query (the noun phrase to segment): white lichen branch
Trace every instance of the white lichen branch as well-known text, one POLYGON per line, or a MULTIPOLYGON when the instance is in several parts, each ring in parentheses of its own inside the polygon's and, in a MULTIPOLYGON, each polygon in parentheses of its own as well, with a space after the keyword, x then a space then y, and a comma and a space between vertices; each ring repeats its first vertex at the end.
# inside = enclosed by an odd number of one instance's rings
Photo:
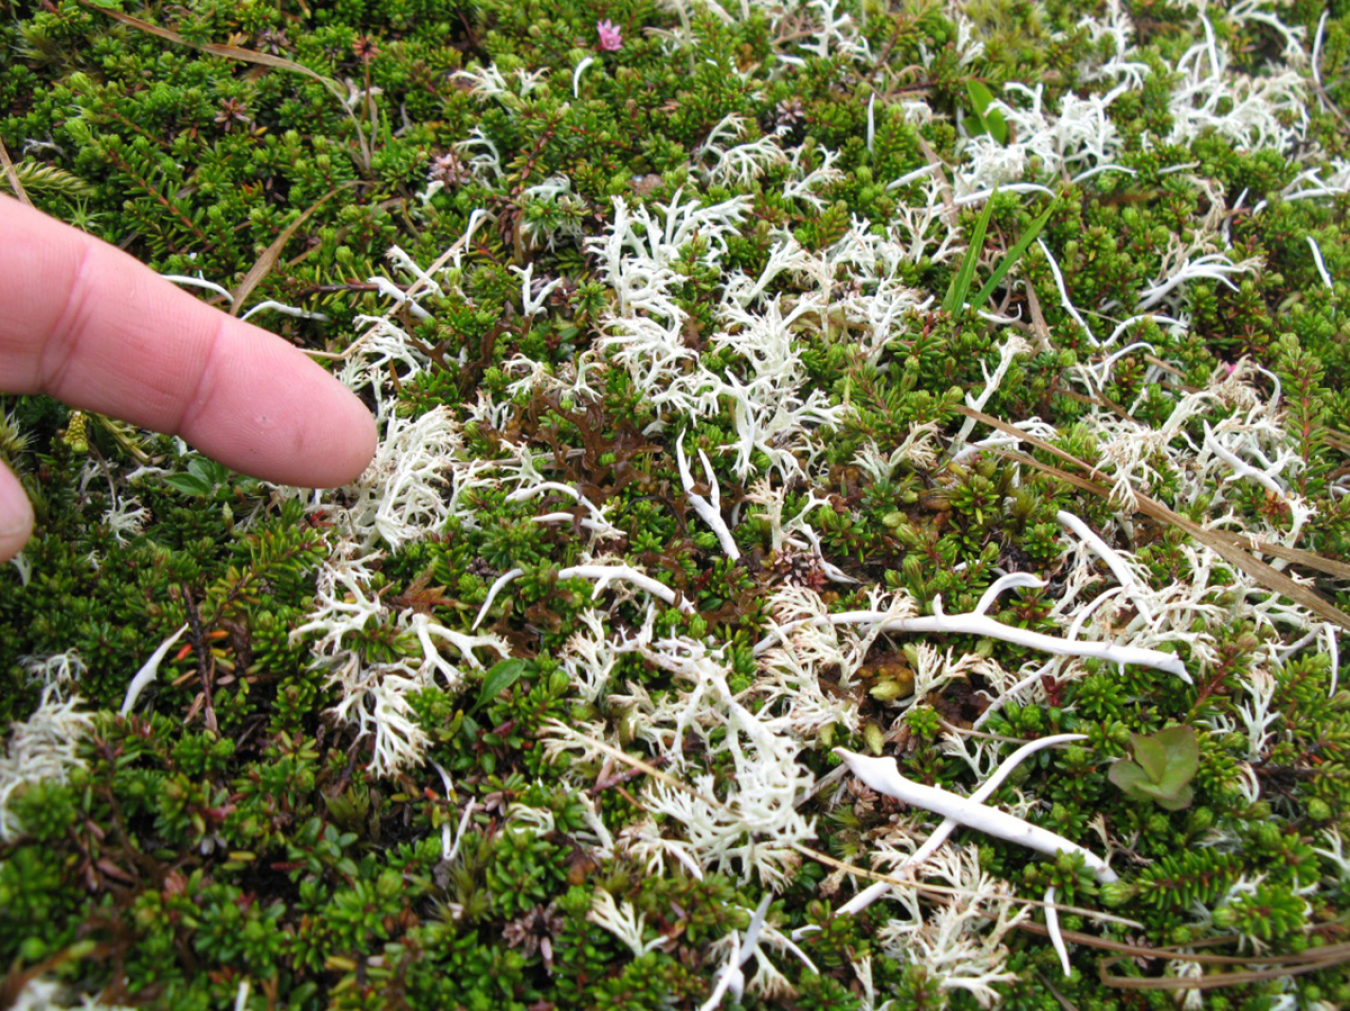
MULTIPOLYGON (((942 612, 941 597, 933 599, 934 615, 893 618, 883 611, 852 611, 829 614, 826 619, 813 619, 834 625, 853 624, 872 625, 874 631, 881 633, 965 634, 995 639, 1055 654, 1099 659, 1115 663, 1148 666, 1174 674, 1187 683, 1193 683, 1183 661, 1176 655, 1157 650, 1118 644, 1065 639, 1005 624, 979 613, 947 615, 942 612)), ((759 642, 755 648, 757 656, 778 641, 789 626, 785 626, 759 642)))
POLYGON ((683 435, 676 443, 677 463, 687 499, 695 511, 714 532, 724 552, 731 561, 738 561, 741 555, 730 530, 721 515, 720 490, 715 473, 705 452, 700 448, 699 455, 709 489, 710 500, 695 492, 695 483, 683 447, 683 435))
POLYGON ((1053 856, 1060 852, 1080 855, 1099 882, 1106 883, 1117 881, 1118 877, 1100 857, 1083 847, 1055 833, 992 807, 937 787, 926 786, 903 777, 894 758, 873 758, 836 747, 835 752, 847 763, 854 774, 873 790, 911 805, 932 811, 967 827, 1053 856))
POLYGON ((1050 885, 1045 892, 1044 905, 1047 931, 1053 947, 1059 957, 1063 973, 1066 978, 1071 977, 1072 969, 1066 947, 1059 924, 1057 908, 1055 904, 1056 894, 1056 886, 1050 885))
MULTIPOLYGON (((967 799, 974 804, 981 804, 996 791, 1018 765, 1031 755, 1048 747, 1087 739, 1083 734, 1058 734, 1035 740, 1021 746, 1005 759, 1000 765, 967 799)), ((961 822, 951 816, 944 819, 923 844, 892 873, 892 878, 909 869, 920 869, 925 861, 944 843, 961 822)), ((838 909, 834 915, 855 915, 886 894, 894 887, 891 881, 880 881, 868 887, 838 909)))
POLYGON ((660 950, 668 939, 662 935, 650 941, 644 941, 645 914, 638 913, 630 902, 617 903, 611 894, 602 888, 597 888, 592 900, 591 909, 587 915, 587 919, 613 935, 629 948, 636 959, 654 950, 660 950))
POLYGON ((624 581, 632 584, 672 606, 676 606, 687 613, 692 613, 694 609, 692 602, 680 598, 676 592, 653 578, 628 565, 595 563, 566 568, 558 571, 558 579, 582 578, 596 581, 593 597, 598 597, 614 581, 624 581))
POLYGON ((50 679, 44 684, 39 707, 27 720, 13 723, 6 747, 0 748, 0 843, 9 842, 21 834, 22 828, 13 817, 8 807, 11 797, 22 788, 40 782, 64 783, 73 769, 84 767, 85 763, 78 753, 80 742, 93 730, 94 722, 90 714, 81 710, 82 699, 74 692, 65 697, 70 687, 55 679, 50 679))
POLYGON ((1083 540, 1102 560, 1110 569, 1142 615, 1151 623, 1153 615, 1145 590, 1139 583, 1125 558, 1111 547, 1078 517, 1064 510, 1056 512, 1056 519, 1083 540))
POLYGON ((188 625, 184 624, 170 637, 164 640, 137 672, 130 683, 119 714, 124 717, 130 713, 142 691, 156 679, 159 665, 168 651, 188 629, 188 625))
POLYGON ((498 593, 508 584, 516 578, 524 574, 524 570, 518 567, 509 570, 499 575, 490 586, 485 599, 472 626, 472 630, 477 630, 486 616, 498 593))
POLYGON ((763 996, 785 995, 791 992, 787 982, 765 957, 760 946, 765 940, 792 953, 813 973, 820 972, 813 962, 796 944, 767 923, 767 914, 774 895, 770 892, 764 895, 751 917, 744 934, 732 933, 728 942, 730 949, 728 958, 715 977, 713 989, 707 1001, 700 1007, 700 1011, 711 1011, 718 1006, 728 992, 737 1003, 741 1000, 745 986, 744 964, 754 956, 759 972, 752 986, 757 985, 763 996), (773 983, 766 987, 760 980, 765 977, 772 979, 773 983))

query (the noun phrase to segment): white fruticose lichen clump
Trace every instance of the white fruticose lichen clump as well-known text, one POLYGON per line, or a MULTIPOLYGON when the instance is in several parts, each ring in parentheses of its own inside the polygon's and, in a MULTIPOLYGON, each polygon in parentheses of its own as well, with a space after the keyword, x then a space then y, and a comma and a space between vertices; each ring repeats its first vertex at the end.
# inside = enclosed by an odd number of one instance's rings
POLYGON ((86 665, 74 651, 43 658, 25 658, 22 663, 30 679, 42 683, 39 707, 26 720, 12 724, 4 749, 0 754, 0 842, 9 842, 20 834, 21 829, 8 806, 15 794, 27 786, 42 782, 64 783, 73 769, 85 767, 78 753, 80 744, 93 728, 92 715, 81 710, 82 700, 73 687, 86 665))
POLYGON ((333 714, 358 726, 361 735, 372 738, 372 769, 382 776, 422 764, 428 740, 414 716, 408 696, 414 691, 438 685, 453 691, 462 687, 464 666, 481 670, 486 665, 479 655, 503 657, 510 651, 498 635, 468 634, 445 627, 425 614, 408 609, 392 608, 369 589, 375 555, 360 556, 351 545, 339 557, 324 563, 319 576, 315 612, 291 633, 294 641, 314 637, 315 664, 330 672, 330 682, 338 686, 341 694, 333 714), (365 636, 385 631, 401 646, 406 658, 395 661, 369 662, 360 645, 365 636), (455 654, 456 663, 442 655, 446 648, 455 654))
POLYGON ((1003 940, 1029 913, 1027 906, 1015 902, 1011 886, 990 876, 980 866, 976 846, 944 848, 927 867, 928 877, 937 879, 953 889, 950 899, 929 911, 913 891, 895 893, 896 900, 907 915, 888 920, 877 936, 884 950, 896 960, 920 966, 942 991, 966 990, 983 1007, 993 1007, 1001 997, 993 985, 1015 981, 1018 975, 1006 968, 1009 952, 1003 940))
MULTIPOLYGON (((796 810, 812 785, 812 776, 794 760, 802 744, 786 731, 786 720, 757 715, 730 691, 723 654, 686 638, 654 639, 651 610, 647 622, 634 638, 621 638, 611 649, 636 653, 654 666, 673 674, 683 686, 679 694, 655 702, 646 692, 610 693, 610 704, 634 707, 639 717, 633 731, 692 789, 681 789, 661 779, 649 784, 642 795, 645 808, 679 826, 679 837, 645 838, 645 846, 654 845, 687 867, 734 874, 746 880, 757 879, 776 889, 784 887, 801 859, 794 848, 814 836, 813 824, 796 810), (731 764, 724 778, 704 770, 721 759, 731 764), (685 749, 696 742, 700 757, 695 764, 685 749)), ((549 747, 560 751, 587 747, 578 737, 552 736, 549 747)))

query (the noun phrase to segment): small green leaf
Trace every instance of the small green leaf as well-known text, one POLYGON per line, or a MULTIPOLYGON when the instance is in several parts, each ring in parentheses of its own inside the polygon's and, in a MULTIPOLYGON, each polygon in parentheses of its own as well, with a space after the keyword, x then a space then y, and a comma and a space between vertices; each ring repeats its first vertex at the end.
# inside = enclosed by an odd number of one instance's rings
POLYGON ((165 483, 184 494, 201 497, 205 497, 209 495, 212 489, 212 485, 201 477, 191 473, 167 475, 164 479, 165 483))
POLYGON ((1191 727, 1176 726, 1148 736, 1136 734, 1131 735, 1134 760, 1119 760, 1109 769, 1108 778, 1132 799, 1152 801, 1167 810, 1180 810, 1190 805, 1195 794, 1191 782, 1199 768, 1199 748, 1195 731, 1191 727))
POLYGON ((983 117, 986 128, 990 136, 1001 146, 1006 146, 1009 138, 1009 131, 1005 118, 999 109, 991 109, 983 117))
POLYGON ((1175 792, 1195 778, 1195 773, 1200 771, 1200 742, 1196 740, 1195 731, 1187 726, 1171 726, 1153 735, 1153 740, 1160 742, 1168 754, 1168 767, 1157 782, 1169 792, 1175 792))
POLYGON ((999 110, 989 108, 995 97, 989 88, 980 81, 972 79, 966 81, 967 90, 976 117, 985 131, 999 144, 1006 146, 1008 139, 1008 129, 1005 119, 999 110))
POLYGON ((205 457, 198 456, 191 459, 188 464, 188 471, 207 483, 209 488, 226 483, 229 478, 229 469, 220 463, 205 457))
POLYGON ((1131 734, 1131 743, 1134 755, 1134 759, 1147 775, 1150 781, 1156 783, 1161 781, 1167 769, 1168 759, 1167 751, 1164 745, 1155 739, 1139 734, 1131 734))
POLYGON ((526 661, 514 658, 509 658, 497 663, 486 672, 477 700, 469 713, 475 712, 513 684, 526 672, 527 666, 526 661))
POLYGON ((1194 794, 1193 787, 1187 784, 1173 794, 1162 795, 1154 798, 1156 803, 1166 810, 1173 811, 1185 809, 1191 804, 1194 794))
POLYGON ((1199 767, 1199 747, 1197 735, 1193 728, 1184 726, 1172 726, 1153 735, 1153 740, 1162 745, 1168 756, 1169 769, 1184 769, 1187 780, 1195 775, 1199 767))
MULTIPOLYGON (((1150 800, 1167 810, 1179 810, 1189 806, 1193 798, 1193 788, 1187 784, 1174 791, 1169 791, 1144 779, 1131 780, 1127 770, 1124 777, 1131 784, 1127 787, 1122 787, 1128 795, 1137 800, 1150 800)), ((1133 763, 1129 763, 1141 777, 1143 773, 1133 763)))
POLYGON ((975 79, 968 79, 966 83, 967 91, 976 115, 983 118, 988 107, 994 99, 993 94, 987 86, 975 79))
POLYGON ((1114 763, 1110 768, 1108 775, 1109 780, 1128 795, 1139 800, 1138 788, 1151 782, 1142 768, 1132 761, 1123 759, 1114 763))

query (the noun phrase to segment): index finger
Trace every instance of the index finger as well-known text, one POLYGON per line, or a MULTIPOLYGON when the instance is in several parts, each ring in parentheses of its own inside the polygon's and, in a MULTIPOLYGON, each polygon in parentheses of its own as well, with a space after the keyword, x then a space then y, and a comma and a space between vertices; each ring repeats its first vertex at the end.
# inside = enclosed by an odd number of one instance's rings
POLYGON ((375 423, 365 406, 333 376, 282 339, 207 306, 118 249, 0 195, 0 389, 15 393, 45 393, 79 408, 119 417, 136 425, 178 435, 205 454, 241 472, 270 481, 309 487, 331 487, 355 480, 372 457, 375 445, 375 423))

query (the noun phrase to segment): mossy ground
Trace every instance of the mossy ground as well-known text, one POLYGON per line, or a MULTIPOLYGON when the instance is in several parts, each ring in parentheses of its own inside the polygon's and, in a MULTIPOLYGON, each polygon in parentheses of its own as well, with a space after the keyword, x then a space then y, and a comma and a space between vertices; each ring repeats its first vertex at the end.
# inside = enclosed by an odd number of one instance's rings
MULTIPOLYGON (((1175 524, 1132 510, 1131 486, 1189 520, 1350 562, 1350 233, 1350 8, 1315 3, 1212 5, 1042 2, 656 4, 647 0, 0 3, 0 135, 34 204, 170 273, 234 289, 285 229, 308 212, 248 299, 302 310, 254 317, 301 348, 338 354, 396 447, 363 484, 314 499, 230 474, 173 443, 37 398, 5 398, 2 452, 30 488, 40 525, 21 562, 0 572, 0 727, 78 694, 78 753, 52 777, 0 763, 0 1002, 59 983, 65 998, 154 1007, 697 1008, 768 892, 770 933, 746 969, 749 1008, 967 1007, 995 998, 1008 1008, 1174 1006, 1162 982, 1197 963, 1125 958, 1090 941, 1294 959, 1345 942, 1350 910, 1350 704, 1323 617, 1283 600, 1175 524), (885 871, 939 820, 837 777, 833 746, 896 755, 906 776, 968 795, 1016 742, 1068 731, 1087 740, 1031 759, 990 800, 1110 858, 1123 883, 1103 888, 1084 865, 962 830, 941 883, 982 896, 883 900, 855 917, 832 912, 864 884, 812 855, 885 871), (1047 585, 1002 596, 989 613, 1007 625, 1160 649, 1182 657, 1193 683, 1152 667, 1059 659, 1005 700, 997 697, 1052 658, 1015 644, 967 635, 755 644, 793 615, 890 607, 969 612, 1001 571, 1029 571, 1047 585), (1200 744, 1190 806, 1175 811, 1119 790, 1107 776, 1138 734, 1191 726, 1200 744), (991 184, 1000 183, 972 293, 1044 210, 1051 216, 984 309, 942 308, 991 184), (1068 979, 1041 933, 991 925, 1055 886, 1057 901, 1130 921, 1061 913, 1061 927, 1081 933, 1068 979), (1024 428, 1097 471, 1034 450, 1039 469, 965 416, 1008 358, 981 411, 1024 428), (133 672, 184 623, 188 630, 131 716, 117 716, 133 672), (1057 518, 1079 516, 1130 565, 1130 589, 1057 518), (999 143, 972 109, 972 80, 1006 102, 1013 130, 999 143), (620 579, 596 595, 597 563, 626 565, 661 582, 675 607, 620 579), (673 785, 566 733, 555 720, 663 769, 673 785), (1153 298, 1187 264, 1221 254, 1232 274, 1197 273, 1153 298), (734 554, 697 505, 713 495, 734 554), (262 53, 271 63, 202 51, 205 44, 262 53), (621 48, 600 49, 600 20, 619 28, 621 48), (432 286, 401 298, 446 250, 432 286)), ((1345 961, 1315 967, 1190 993, 1195 1006, 1264 1008, 1350 1005, 1345 961)), ((1307 554, 1285 570, 1348 610, 1345 572, 1307 567, 1307 554)))

